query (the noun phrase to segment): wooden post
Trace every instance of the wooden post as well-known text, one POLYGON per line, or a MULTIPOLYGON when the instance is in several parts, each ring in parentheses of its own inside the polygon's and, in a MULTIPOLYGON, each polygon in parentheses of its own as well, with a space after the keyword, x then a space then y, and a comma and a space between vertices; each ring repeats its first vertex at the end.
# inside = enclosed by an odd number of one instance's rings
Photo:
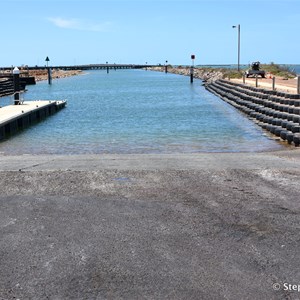
POLYGON ((193 77, 194 71, 193 67, 194 66, 190 67, 190 83, 193 83, 193 77))
POLYGON ((245 74, 243 74, 243 84, 245 84, 245 74))
POLYGON ((20 82, 19 78, 20 72, 18 68, 16 66, 13 71, 13 75, 14 91, 14 105, 18 105, 20 103, 19 99, 20 97, 19 92, 20 94, 20 82))
POLYGON ((275 78, 273 75, 272 80, 272 90, 275 90, 275 78))
POLYGON ((255 86, 258 87, 258 76, 256 74, 256 77, 255 86))
POLYGON ((194 54, 191 55, 192 65, 190 69, 190 82, 193 83, 194 68, 194 64, 195 56, 194 54))
POLYGON ((48 84, 51 85, 52 83, 52 74, 51 69, 52 68, 48 67, 48 84))
POLYGON ((300 76, 298 76, 297 79, 297 94, 300 94, 300 76))

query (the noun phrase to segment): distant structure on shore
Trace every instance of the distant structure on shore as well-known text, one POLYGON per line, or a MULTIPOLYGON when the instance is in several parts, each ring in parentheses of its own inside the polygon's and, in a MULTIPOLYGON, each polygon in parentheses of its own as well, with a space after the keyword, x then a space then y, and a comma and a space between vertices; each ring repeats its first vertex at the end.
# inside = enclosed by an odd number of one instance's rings
MULTIPOLYGON (((51 69, 70 70, 89 70, 110 69, 140 69, 150 67, 154 67, 154 65, 142 64, 111 64, 105 63, 107 64, 95 64, 79 65, 65 66, 67 65, 51 66, 51 69)), ((48 67, 46 66, 28 66, 27 69, 30 70, 40 70, 45 69, 48 67)), ((9 67, 2 67, 4 68, 0 68, 0 70, 7 71, 9 71, 13 68, 9 67)))

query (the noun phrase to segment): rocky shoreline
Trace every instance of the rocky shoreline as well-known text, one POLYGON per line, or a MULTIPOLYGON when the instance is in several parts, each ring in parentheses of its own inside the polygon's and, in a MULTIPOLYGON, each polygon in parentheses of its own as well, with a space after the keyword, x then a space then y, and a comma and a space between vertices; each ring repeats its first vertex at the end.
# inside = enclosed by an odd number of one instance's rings
MULTIPOLYGON (((221 70, 208 68, 194 68, 194 78, 197 78, 202 80, 208 82, 208 83, 213 82, 219 79, 223 79, 225 75, 221 70)), ((187 76, 191 75, 190 74, 190 67, 185 67, 181 66, 177 67, 168 66, 167 70, 169 73, 187 76)), ((165 66, 156 66, 158 67, 153 67, 147 69, 153 71, 165 72, 165 66)))
MULTIPOLYGON (((26 85, 30 84, 34 84, 39 81, 48 80, 48 73, 47 69, 39 70, 23 70, 21 69, 20 86, 20 90, 25 90, 26 85)), ((10 72, 4 72, 0 78, 0 97, 8 96, 14 94, 14 89, 13 80, 10 72)), ((83 74, 83 70, 72 70, 64 71, 66 70, 53 69, 52 72, 52 79, 58 79, 83 74)))
MULTIPOLYGON (((57 79, 62 78, 79 75, 82 74, 83 71, 79 70, 67 70, 69 71, 61 70, 56 70, 56 69, 52 71, 52 79, 57 79)), ((48 78, 48 73, 46 69, 44 70, 30 70, 29 72, 29 76, 34 76, 36 81, 40 81, 47 80, 48 78)))

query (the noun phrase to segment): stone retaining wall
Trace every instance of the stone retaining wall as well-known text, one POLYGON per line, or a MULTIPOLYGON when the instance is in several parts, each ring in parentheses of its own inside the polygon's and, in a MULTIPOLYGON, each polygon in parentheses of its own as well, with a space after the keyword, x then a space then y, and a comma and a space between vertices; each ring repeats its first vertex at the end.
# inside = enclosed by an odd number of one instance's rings
POLYGON ((300 94, 291 94, 247 86, 221 79, 214 82, 205 84, 206 89, 220 97, 222 99, 248 115, 251 118, 255 120, 258 125, 290 144, 293 144, 298 147, 300 143, 300 94))
MULTIPOLYGON (((221 71, 213 69, 205 68, 201 68, 195 67, 194 70, 194 78, 197 78, 208 82, 212 82, 219 79, 223 78, 224 74, 221 71)), ((179 75, 190 76, 190 67, 185 67, 187 66, 181 67, 174 67, 168 66, 167 69, 168 73, 177 74, 179 75)), ((149 67, 146 69, 153 71, 165 72, 165 66, 159 66, 155 67, 149 67)))
MULTIPOLYGON (((14 94, 14 88, 13 77, 10 75, 6 75, 8 76, 1 76, 0 79, 0 97, 8 96, 14 94)), ((33 84, 33 81, 35 84, 34 78, 30 77, 20 77, 20 91, 24 91, 27 84, 33 84)))
POLYGON ((2 79, 0 79, 0 97, 10 95, 14 93, 14 88, 12 79, 8 78, 2 79))

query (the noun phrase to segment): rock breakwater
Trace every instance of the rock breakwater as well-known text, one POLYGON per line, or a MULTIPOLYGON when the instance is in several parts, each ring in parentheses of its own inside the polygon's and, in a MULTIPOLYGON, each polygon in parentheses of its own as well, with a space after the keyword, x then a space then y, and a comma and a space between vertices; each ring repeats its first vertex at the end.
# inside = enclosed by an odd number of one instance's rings
MULTIPOLYGON (((77 75, 82 74, 82 71, 80 70, 70 70, 66 71, 64 70, 54 69, 52 72, 52 78, 55 79, 63 78, 77 75)), ((30 70, 29 72, 30 76, 34 76, 36 80, 36 81, 40 81, 47 80, 48 78, 48 73, 47 69, 43 69, 45 70, 30 70)))
MULTIPOLYGON (((20 81, 20 89, 21 91, 25 91, 25 89, 26 85, 31 84, 35 84, 37 80, 38 81, 48 80, 48 73, 47 69, 42 69, 44 70, 30 70, 21 74, 20 81)), ((0 97, 12 95, 14 93, 13 78, 11 72, 5 72, 0 74, 0 97)), ((82 70, 67 70, 69 71, 62 70, 58 70, 54 69, 52 72, 52 78, 55 79, 63 78, 77 75, 82 74, 82 70)))
MULTIPOLYGON (((224 74, 221 70, 209 68, 199 68, 195 67, 194 70, 194 78, 196 78, 200 79, 209 83, 224 78, 224 74)), ((169 73, 187 76, 190 76, 190 67, 182 66, 174 67, 170 66, 169 65, 167 69, 169 73)), ((156 66, 158 67, 153 67, 147 69, 149 70, 163 72, 165 72, 165 66, 156 66)))

